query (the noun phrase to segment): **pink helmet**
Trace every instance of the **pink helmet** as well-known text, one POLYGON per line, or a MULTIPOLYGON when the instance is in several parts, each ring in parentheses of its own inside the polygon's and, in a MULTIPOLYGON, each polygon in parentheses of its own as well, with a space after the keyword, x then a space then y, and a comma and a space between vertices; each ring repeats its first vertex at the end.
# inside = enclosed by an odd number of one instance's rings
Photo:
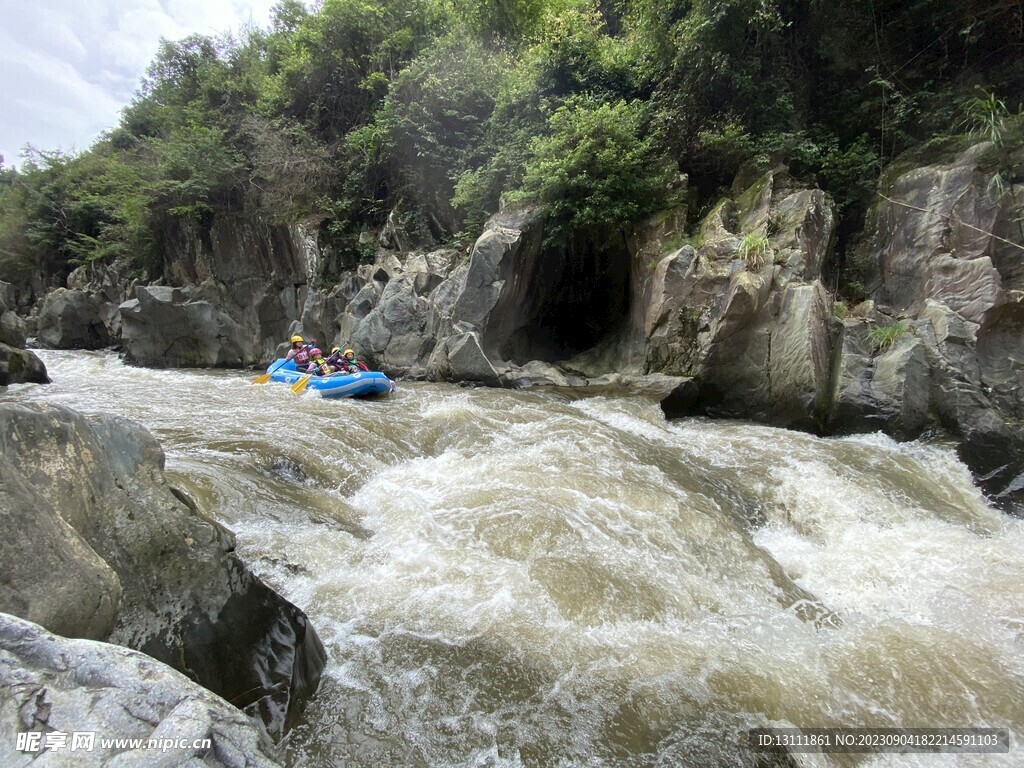
POLYGON ((310 355, 315 358, 320 356, 322 355, 322 351, 318 348, 314 348, 310 351, 310 355))

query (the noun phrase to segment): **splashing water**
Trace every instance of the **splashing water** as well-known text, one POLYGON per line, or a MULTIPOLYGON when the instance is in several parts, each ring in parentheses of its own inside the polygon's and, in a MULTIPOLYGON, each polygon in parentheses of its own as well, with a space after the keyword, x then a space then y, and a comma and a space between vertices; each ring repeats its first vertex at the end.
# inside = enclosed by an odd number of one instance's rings
POLYGON ((749 424, 694 419, 666 423, 653 400, 407 384, 384 401, 325 400, 278 385, 250 386, 251 373, 127 369, 110 353, 43 352, 54 385, 11 387, 5 398, 61 403, 83 411, 112 410, 144 423, 165 446, 169 479, 237 532, 240 554, 264 579, 307 612, 331 655, 320 691, 285 742, 287 761, 294 766, 596 766, 755 765, 739 734, 758 725, 818 727, 998 727, 1011 729, 1010 754, 795 756, 809 765, 1022 765, 1024 728, 1024 523, 990 508, 949 445, 895 442, 878 434, 831 440, 749 424))

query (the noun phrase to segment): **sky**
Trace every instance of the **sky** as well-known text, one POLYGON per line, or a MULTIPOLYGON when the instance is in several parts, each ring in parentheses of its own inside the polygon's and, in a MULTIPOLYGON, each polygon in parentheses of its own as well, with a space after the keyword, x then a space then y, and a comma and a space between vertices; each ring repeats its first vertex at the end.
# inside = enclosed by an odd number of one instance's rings
POLYGON ((226 32, 237 33, 245 24, 267 29, 274 0, 0 0, 0 151, 6 168, 20 165, 22 149, 27 143, 40 150, 85 151, 101 133, 117 126, 121 109, 131 101, 147 68, 155 56, 161 39, 177 40, 194 33, 216 36, 226 32))

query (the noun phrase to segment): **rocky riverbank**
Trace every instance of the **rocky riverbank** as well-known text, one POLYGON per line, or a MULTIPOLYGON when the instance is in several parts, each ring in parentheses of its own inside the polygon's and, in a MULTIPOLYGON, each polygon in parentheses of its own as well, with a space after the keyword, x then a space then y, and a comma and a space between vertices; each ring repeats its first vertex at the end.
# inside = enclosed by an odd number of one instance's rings
POLYGON ((0 544, 6 575, 0 586, 0 610, 40 626, 5 618, 0 623, 0 657, 4 686, 22 693, 2 700, 0 718, 21 724, 13 731, 58 729, 67 724, 63 717, 81 694, 76 685, 92 685, 109 692, 96 699, 96 722, 121 723, 120 700, 134 697, 143 677, 161 681, 139 705, 152 715, 134 713, 135 725, 109 736, 132 737, 146 722, 156 734, 165 718, 187 717, 204 734, 227 722, 229 743, 261 744, 259 733, 278 739, 317 687, 325 659, 324 649, 304 613, 266 586, 235 555, 233 534, 203 514, 186 495, 169 486, 163 476, 164 454, 156 440, 138 424, 113 415, 85 416, 62 406, 0 404, 0 505, 8 529, 0 544), (249 727, 227 712, 224 700, 198 720, 191 713, 209 698, 156 664, 158 660, 252 716, 249 727), (98 645, 60 641, 45 633, 107 642, 144 652, 152 662, 98 645), (31 688, 38 715, 26 716, 24 692, 31 688))

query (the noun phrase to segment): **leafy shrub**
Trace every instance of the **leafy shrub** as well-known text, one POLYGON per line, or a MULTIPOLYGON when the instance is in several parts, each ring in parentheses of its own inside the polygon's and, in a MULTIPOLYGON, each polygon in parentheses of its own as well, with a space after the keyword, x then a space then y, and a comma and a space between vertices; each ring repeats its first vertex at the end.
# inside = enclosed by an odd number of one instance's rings
POLYGON ((967 129, 968 139, 988 141, 991 145, 984 158, 984 166, 993 174, 986 190, 993 201, 999 202, 1005 194, 1011 190, 1013 182, 1021 176, 1023 165, 1019 151, 1024 144, 1024 110, 1019 109, 1016 115, 1010 113, 1003 100, 998 99, 994 92, 978 88, 976 94, 961 103, 966 116, 961 125, 967 129))
POLYGON ((771 252, 769 242, 767 237, 763 235, 754 233, 745 235, 742 239, 739 250, 739 255, 746 263, 748 269, 755 270, 759 270, 765 265, 767 257, 771 252))
POLYGON ((676 173, 674 165, 664 158, 652 138, 643 130, 644 116, 643 105, 638 102, 594 103, 586 99, 576 99, 555 111, 549 122, 550 135, 533 139, 522 187, 512 198, 541 205, 547 217, 546 240, 549 244, 566 244, 575 230, 590 229, 608 232, 627 226, 667 204, 671 196, 671 183, 676 173))
POLYGON ((885 350, 891 346, 903 335, 910 330, 909 325, 901 320, 887 326, 881 326, 875 327, 869 330, 867 336, 877 351, 885 350))
POLYGON ((970 139, 988 141, 997 146, 1003 143, 1010 114, 1004 102, 996 97, 995 93, 978 88, 975 95, 964 100, 963 107, 966 114, 962 125, 968 129, 968 135, 970 139))

